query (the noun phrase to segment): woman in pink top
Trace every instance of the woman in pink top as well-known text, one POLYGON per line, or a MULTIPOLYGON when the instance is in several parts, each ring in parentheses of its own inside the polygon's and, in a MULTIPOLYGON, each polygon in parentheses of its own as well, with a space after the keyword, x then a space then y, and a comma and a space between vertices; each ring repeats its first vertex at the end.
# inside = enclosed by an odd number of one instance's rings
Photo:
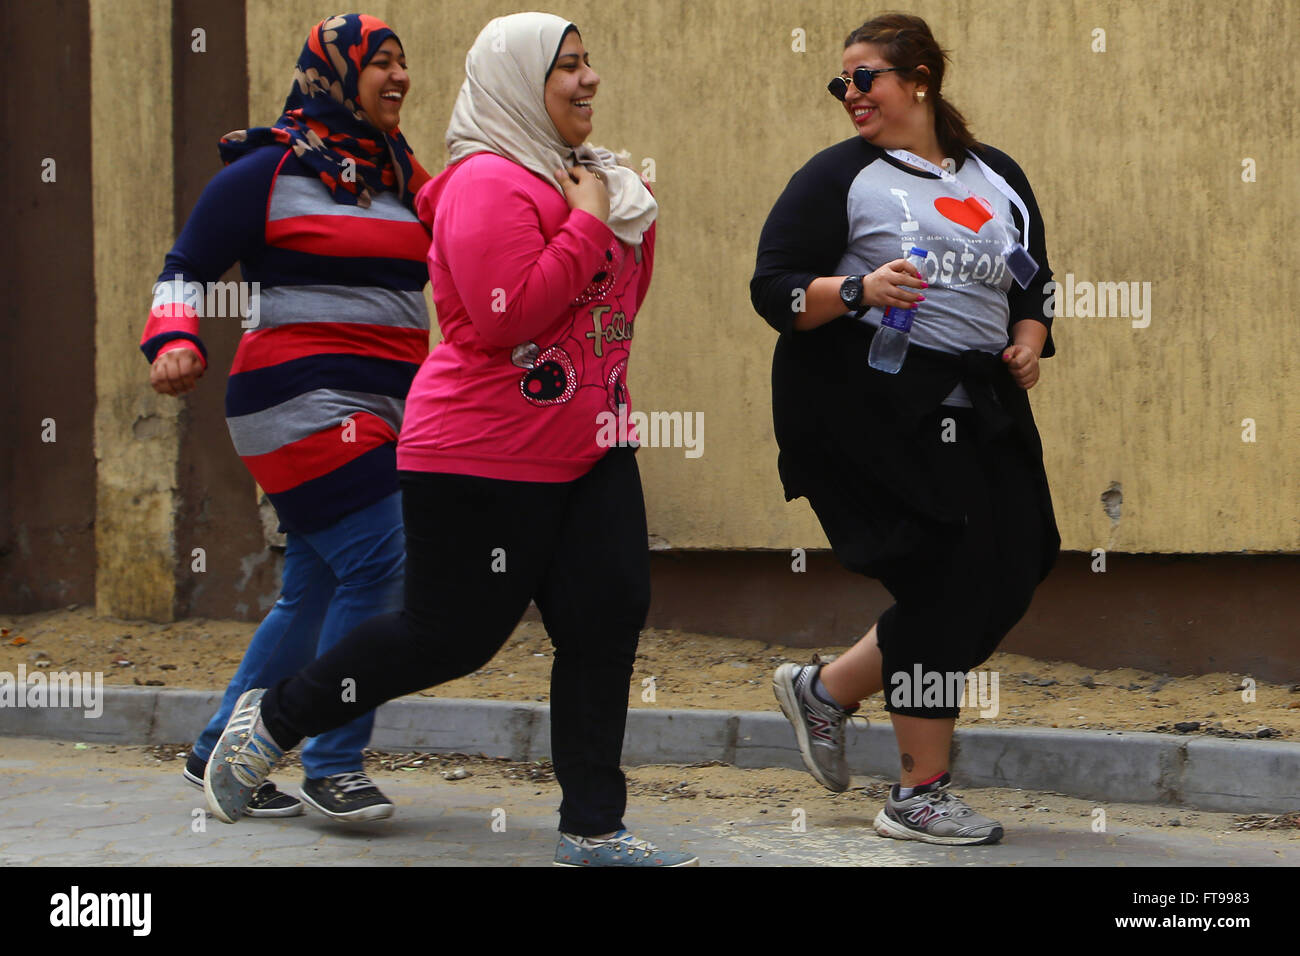
POLYGON ((447 131, 450 166, 417 195, 417 212, 433 234, 428 263, 443 340, 425 361, 409 393, 398 453, 407 543, 406 596, 403 612, 372 618, 298 675, 242 698, 209 764, 206 788, 212 812, 231 823, 285 750, 396 697, 467 675, 487 663, 514 630, 531 600, 538 606, 555 649, 551 699, 552 758, 563 793, 556 863, 575 865, 688 865, 698 862, 689 854, 660 850, 624 829, 626 790, 620 760, 634 656, 650 599, 645 505, 632 446, 607 447, 605 422, 629 402, 625 374, 634 325, 651 277, 657 206, 645 185, 608 152, 582 145, 591 131, 592 103, 599 83, 574 24, 548 14, 516 14, 489 22, 467 55, 466 76, 447 131))

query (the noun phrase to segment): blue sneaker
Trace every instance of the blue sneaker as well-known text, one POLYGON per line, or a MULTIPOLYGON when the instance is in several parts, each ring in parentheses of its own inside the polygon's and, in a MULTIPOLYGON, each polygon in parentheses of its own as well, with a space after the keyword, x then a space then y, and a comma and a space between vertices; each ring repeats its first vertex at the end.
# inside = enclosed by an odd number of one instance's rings
MULTIPOLYGON (((290 795, 279 791, 273 782, 267 781, 255 792, 251 801, 244 811, 244 815, 251 818, 270 817, 289 817, 303 814, 303 803, 290 795)), ((183 772, 184 779, 203 791, 207 762, 191 752, 183 772)))
POLYGON ((592 866, 682 867, 699 865, 699 858, 686 852, 661 850, 649 842, 635 838, 628 830, 622 829, 607 839, 600 840, 561 833, 553 865, 578 867, 592 866))
POLYGON ((283 752, 274 742, 261 719, 260 703, 266 689, 253 689, 244 693, 238 700, 226 727, 213 750, 204 775, 204 788, 209 809, 219 820, 233 824, 241 816, 276 764, 283 756, 283 752))

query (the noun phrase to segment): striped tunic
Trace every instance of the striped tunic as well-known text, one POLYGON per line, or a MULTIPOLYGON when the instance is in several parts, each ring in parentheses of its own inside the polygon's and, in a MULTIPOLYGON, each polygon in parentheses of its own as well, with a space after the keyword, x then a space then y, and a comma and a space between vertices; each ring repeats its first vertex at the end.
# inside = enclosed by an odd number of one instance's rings
POLYGON ((368 209, 335 203, 318 177, 281 146, 267 146, 223 169, 205 190, 171 252, 158 281, 141 348, 150 362, 163 351, 188 345, 207 355, 199 335, 199 320, 238 322, 245 328, 230 373, 225 402, 228 427, 236 450, 275 506, 284 530, 303 533, 319 530, 397 490, 395 450, 408 388, 428 350, 429 318, 423 295, 429 234, 393 192, 380 194, 368 209), (220 288, 219 277, 238 259, 246 286, 241 292, 220 288))

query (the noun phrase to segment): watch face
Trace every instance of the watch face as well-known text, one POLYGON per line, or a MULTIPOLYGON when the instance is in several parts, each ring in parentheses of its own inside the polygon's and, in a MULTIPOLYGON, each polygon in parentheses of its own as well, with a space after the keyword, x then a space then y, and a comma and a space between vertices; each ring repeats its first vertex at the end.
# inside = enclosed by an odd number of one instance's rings
POLYGON ((862 289, 861 277, 849 276, 842 283, 840 289, 840 296, 845 305, 855 309, 860 305, 862 289))

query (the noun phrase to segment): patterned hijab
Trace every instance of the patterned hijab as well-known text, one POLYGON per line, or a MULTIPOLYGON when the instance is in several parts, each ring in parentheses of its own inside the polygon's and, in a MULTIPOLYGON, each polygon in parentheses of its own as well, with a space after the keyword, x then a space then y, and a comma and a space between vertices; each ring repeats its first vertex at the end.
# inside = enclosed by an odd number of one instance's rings
POLYGON ((361 72, 388 38, 398 38, 386 24, 372 16, 352 14, 329 17, 312 28, 296 64, 293 86, 275 126, 232 131, 222 138, 218 148, 226 165, 256 149, 276 142, 290 147, 300 160, 316 172, 337 203, 369 208, 373 195, 394 188, 408 208, 413 208, 414 195, 429 178, 398 129, 385 134, 372 125, 359 104, 358 83, 361 72))

